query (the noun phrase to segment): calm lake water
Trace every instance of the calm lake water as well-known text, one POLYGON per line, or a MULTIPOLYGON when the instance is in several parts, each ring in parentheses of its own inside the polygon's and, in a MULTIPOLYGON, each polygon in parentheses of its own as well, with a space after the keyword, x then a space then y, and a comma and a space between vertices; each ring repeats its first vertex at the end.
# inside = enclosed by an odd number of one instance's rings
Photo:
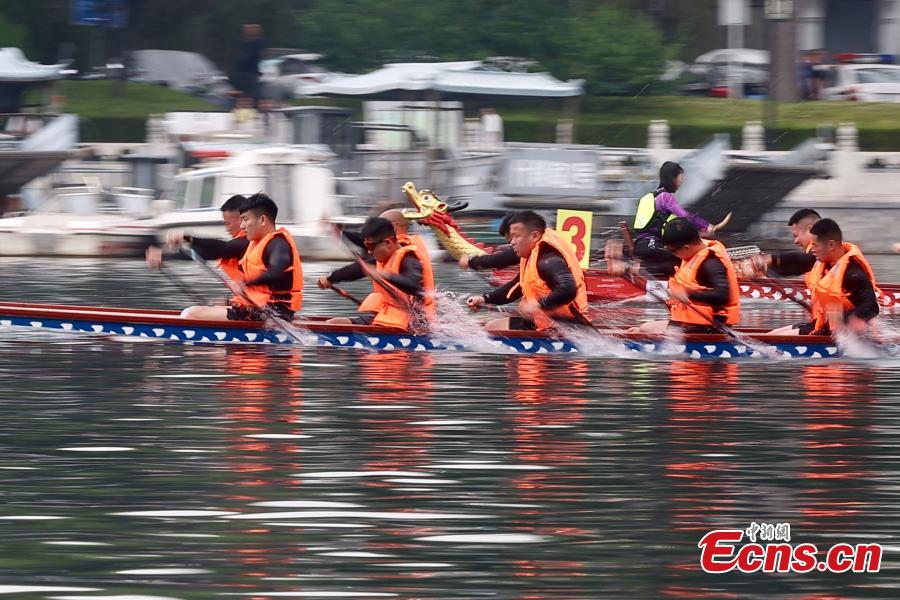
MULTIPOLYGON (((0 598, 484 598, 843 597, 900 597, 900 361, 857 360, 812 362, 643 360, 446 353, 377 353, 315 348, 200 347, 111 341, 0 331, 0 598), (712 528, 744 529, 752 523, 789 523, 792 543, 882 543, 882 571, 876 574, 707 575, 699 568, 698 540, 712 528)), ((0 260, 1 299, 180 309, 191 301, 139 262, 0 260)), ((349 302, 311 287, 313 279, 334 265, 309 264, 306 308, 313 314, 351 313, 349 302)), ((790 306, 759 303, 748 309, 747 321, 760 324, 792 322, 803 316, 790 306)), ((209 298, 224 296, 218 284, 188 262, 171 266, 209 298)), ((443 265, 438 274, 446 286, 466 293, 484 286, 477 277, 443 265)), ((893 257, 882 257, 875 265, 888 281, 900 279, 893 257)), ((629 309, 609 321, 641 318, 643 309, 629 309)), ((347 288, 364 294, 364 284, 347 288)))

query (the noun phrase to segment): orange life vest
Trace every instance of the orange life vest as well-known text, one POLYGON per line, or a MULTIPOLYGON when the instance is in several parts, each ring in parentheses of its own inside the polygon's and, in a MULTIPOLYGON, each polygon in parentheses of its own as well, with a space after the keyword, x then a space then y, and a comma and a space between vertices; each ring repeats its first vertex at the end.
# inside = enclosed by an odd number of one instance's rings
MULTIPOLYGON (((576 317, 576 313, 584 316, 588 306, 587 295, 584 274, 572 246, 558 235, 556 231, 548 228, 534 247, 529 257, 520 260, 518 287, 521 288, 523 299, 538 301, 549 295, 552 291, 540 276, 538 269, 539 258, 542 247, 547 246, 555 249, 564 258, 576 284, 576 297, 571 303, 546 311, 546 314, 537 314, 534 319, 536 329, 545 330, 553 325, 553 318, 560 318, 571 319, 576 317)), ((515 286, 510 291, 510 296, 516 288, 515 286)))
POLYGON ((373 292, 365 300, 358 310, 362 312, 377 312, 372 324, 408 329, 416 316, 410 314, 410 310, 420 306, 424 315, 429 322, 433 320, 436 314, 434 295, 435 286, 429 257, 424 247, 420 250, 415 243, 408 240, 406 244, 401 246, 385 263, 377 262, 378 273, 386 276, 399 274, 402 261, 407 254, 412 253, 418 258, 422 266, 424 298, 420 298, 405 293, 392 285, 388 291, 379 283, 373 281, 373 292))
MULTIPOLYGON (((291 234, 284 228, 280 228, 256 241, 251 241, 244 255, 239 262, 243 281, 250 281, 263 275, 268 269, 263 260, 265 250, 271 240, 276 236, 281 236, 289 245, 293 261, 287 270, 292 273, 292 285, 290 290, 282 291, 272 291, 268 285, 259 285, 249 286, 247 290, 249 296, 259 307, 274 302, 286 302, 292 311, 300 310, 302 306, 302 299, 303 279, 301 259, 291 234)), ((244 305, 249 305, 246 299, 240 297, 238 303, 244 305)))
MULTIPOLYGON (((235 282, 240 282, 244 279, 240 267, 240 258, 223 258, 218 260, 218 267, 222 269, 228 277, 230 279, 235 282)), ((246 237, 246 233, 242 230, 232 239, 246 237)), ((236 303, 240 301, 238 296, 236 295, 232 297, 232 302, 236 303)))
POLYGON ((874 272, 857 245, 844 242, 843 247, 846 253, 827 271, 824 263, 817 261, 814 266, 805 276, 805 282, 811 293, 812 303, 812 314, 815 323, 814 328, 818 330, 824 329, 829 323, 828 312, 837 311, 845 312, 854 308, 849 299, 849 294, 843 290, 844 275, 851 259, 855 259, 863 268, 875 289, 876 296, 881 295, 881 291, 876 287, 874 272))
POLYGON ((704 240, 705 247, 688 260, 683 261, 669 281, 669 290, 680 290, 686 294, 704 289, 697 280, 699 269, 704 260, 712 253, 720 260, 726 269, 729 285, 729 298, 724 306, 716 307, 692 302, 686 303, 670 301, 671 320, 681 323, 693 325, 711 325, 717 322, 715 316, 725 316, 725 324, 732 325, 739 323, 740 314, 739 288, 736 271, 724 245, 720 241, 704 240))

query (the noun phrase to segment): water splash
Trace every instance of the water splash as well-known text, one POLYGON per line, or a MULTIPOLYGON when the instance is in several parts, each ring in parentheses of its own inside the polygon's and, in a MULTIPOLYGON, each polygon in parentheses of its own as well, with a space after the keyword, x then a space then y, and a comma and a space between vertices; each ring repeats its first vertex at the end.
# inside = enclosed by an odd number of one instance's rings
POLYGON ((457 294, 450 291, 438 291, 435 295, 437 317, 430 327, 431 337, 436 341, 451 346, 461 345, 468 349, 476 352, 506 354, 511 353, 512 349, 491 338, 482 321, 478 320, 470 310, 462 305, 457 294))

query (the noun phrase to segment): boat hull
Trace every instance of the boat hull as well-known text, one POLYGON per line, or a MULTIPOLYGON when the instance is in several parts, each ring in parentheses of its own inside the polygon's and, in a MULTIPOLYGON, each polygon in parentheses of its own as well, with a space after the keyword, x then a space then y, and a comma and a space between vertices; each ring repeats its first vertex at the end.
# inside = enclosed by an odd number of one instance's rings
MULTIPOLYGON (((24 304, 0 302, 0 328, 15 330, 42 330, 191 344, 296 344, 381 351, 424 351, 467 350, 529 354, 559 354, 578 353, 586 350, 573 340, 535 332, 501 332, 488 337, 474 347, 425 335, 414 335, 396 329, 365 326, 328 324, 321 318, 293 322, 298 331, 289 333, 258 322, 232 322, 182 320, 177 311, 146 310, 58 305, 24 304)), ((610 331, 608 337, 596 338, 602 348, 585 348, 589 353, 608 354, 623 357, 647 355, 680 355, 692 358, 738 358, 764 354, 771 358, 826 358, 840 356, 840 351, 830 338, 825 336, 806 336, 801 339, 789 336, 768 336, 753 331, 740 341, 721 335, 689 335, 678 341, 667 340, 662 337, 610 331)))
MULTIPOLYGON (((634 300, 657 301, 644 286, 632 282, 622 277, 611 275, 600 269, 588 269, 584 275, 589 302, 604 302, 634 300)), ((810 295, 803 281, 794 279, 739 279, 740 296, 745 299, 778 301, 792 299, 809 301, 810 295)), ((896 284, 880 284, 881 293, 878 298, 880 305, 885 308, 900 307, 900 285, 896 284)), ((495 270, 490 281, 494 285, 501 285, 517 274, 515 269, 495 270)), ((653 286, 652 291, 657 295, 667 296, 665 282, 648 281, 653 286)))

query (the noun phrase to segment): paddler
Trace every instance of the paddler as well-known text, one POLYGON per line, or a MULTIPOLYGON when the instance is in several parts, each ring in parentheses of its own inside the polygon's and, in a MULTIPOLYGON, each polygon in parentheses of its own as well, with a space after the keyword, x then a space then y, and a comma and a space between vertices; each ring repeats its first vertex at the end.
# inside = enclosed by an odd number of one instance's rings
MULTIPOLYGON (((398 240, 402 245, 413 244, 417 249, 417 255, 422 263, 423 277, 433 282, 433 270, 426 244, 421 236, 414 234, 409 234, 409 221, 403 214, 401 210, 395 209, 390 209, 381 213, 379 217, 391 222, 398 240)), ((331 288, 333 284, 359 280, 366 276, 359 262, 355 261, 320 277, 317 284, 320 289, 326 289, 331 288)), ((363 260, 374 266, 377 260, 369 253, 363 260)), ((365 312, 377 312, 367 305, 365 312)), ((360 244, 362 240, 360 235, 360 244)))
MULTIPOLYGON (((720 223, 714 225, 699 216, 688 211, 681 206, 674 195, 684 183, 684 170, 677 162, 667 161, 662 164, 659 173, 659 187, 653 192, 649 192, 640 198, 632 227, 635 237, 633 253, 645 270, 655 276, 666 276, 683 261, 664 248, 663 232, 667 223, 676 218, 685 218, 708 238, 727 225, 731 216, 730 212, 720 223)), ((619 257, 610 256, 614 259, 619 257)))
POLYGON ((639 327, 637 331, 657 333, 667 328, 677 328, 686 333, 715 333, 720 331, 722 326, 735 326, 740 320, 739 288, 737 274, 724 245, 718 241, 702 239, 696 226, 689 219, 677 218, 668 223, 662 235, 662 241, 666 249, 680 260, 680 265, 670 267, 668 284, 670 320, 648 322, 639 327))
POLYGON ((526 210, 514 214, 509 220, 509 233, 510 241, 519 259, 519 274, 508 283, 484 295, 468 297, 467 302, 472 311, 485 304, 501 305, 520 300, 518 309, 521 316, 496 319, 487 323, 486 328, 491 331, 510 330, 547 330, 557 321, 584 324, 586 320, 587 296, 584 275, 571 245, 551 229, 547 228, 544 218, 532 211, 526 210))
MULTIPOLYGON (((236 242, 242 249, 246 249, 246 237, 241 228, 241 216, 240 209, 247 199, 242 195, 233 195, 220 208, 225 229, 231 239, 226 243, 236 242)), ((158 246, 152 245, 147 248, 145 255, 147 264, 150 269, 159 269, 163 261, 163 250, 158 246)), ((218 266, 234 281, 240 280, 240 272, 238 267, 239 258, 219 259, 218 266)), ((211 241, 219 242, 219 240, 189 236, 185 236, 177 231, 171 235, 171 242, 175 244, 185 241, 192 243, 197 240, 198 245, 203 246, 211 241)))
POLYGON ((879 306, 877 301, 875 277, 871 267, 857 245, 843 241, 842 231, 834 220, 825 217, 813 224, 809 231, 811 238, 811 250, 816 260, 813 266, 806 275, 806 283, 811 293, 813 322, 811 334, 829 334, 845 327, 857 332, 865 332, 868 328, 869 322, 879 314, 879 306))
MULTIPOLYGON (((361 314, 353 318, 341 317, 330 319, 328 323, 349 324, 360 324, 393 327, 408 330, 417 330, 435 317, 434 282, 430 259, 423 243, 418 243, 408 235, 399 233, 396 228, 397 223, 382 217, 372 217, 363 225, 361 233, 365 247, 375 260, 374 268, 364 261, 359 265, 360 277, 369 276, 373 279, 373 291, 359 307, 361 314)), ((330 279, 325 278, 327 284, 323 287, 330 287, 330 279)), ((325 283, 320 279, 320 288, 325 283)))
POLYGON ((242 236, 226 241, 202 238, 186 238, 177 233, 170 237, 170 244, 177 244, 188 240, 197 253, 206 260, 237 261, 238 267, 230 287, 234 295, 229 306, 192 306, 182 312, 182 318, 205 320, 266 320, 268 312, 287 321, 292 320, 295 312, 301 309, 303 281, 301 260, 290 231, 276 226, 277 206, 265 193, 256 193, 245 200, 240 209, 242 236))
MULTIPOLYGON (((810 230, 821 218, 820 214, 813 209, 803 208, 792 214, 787 223, 792 236, 794 244, 801 249, 759 254, 749 259, 750 269, 740 273, 744 276, 765 275, 771 274, 780 277, 805 275, 811 271, 816 263, 816 258, 813 252, 813 237, 810 230)), ((786 335, 809 335, 815 328, 815 318, 809 320, 773 330, 771 334, 786 335)))

